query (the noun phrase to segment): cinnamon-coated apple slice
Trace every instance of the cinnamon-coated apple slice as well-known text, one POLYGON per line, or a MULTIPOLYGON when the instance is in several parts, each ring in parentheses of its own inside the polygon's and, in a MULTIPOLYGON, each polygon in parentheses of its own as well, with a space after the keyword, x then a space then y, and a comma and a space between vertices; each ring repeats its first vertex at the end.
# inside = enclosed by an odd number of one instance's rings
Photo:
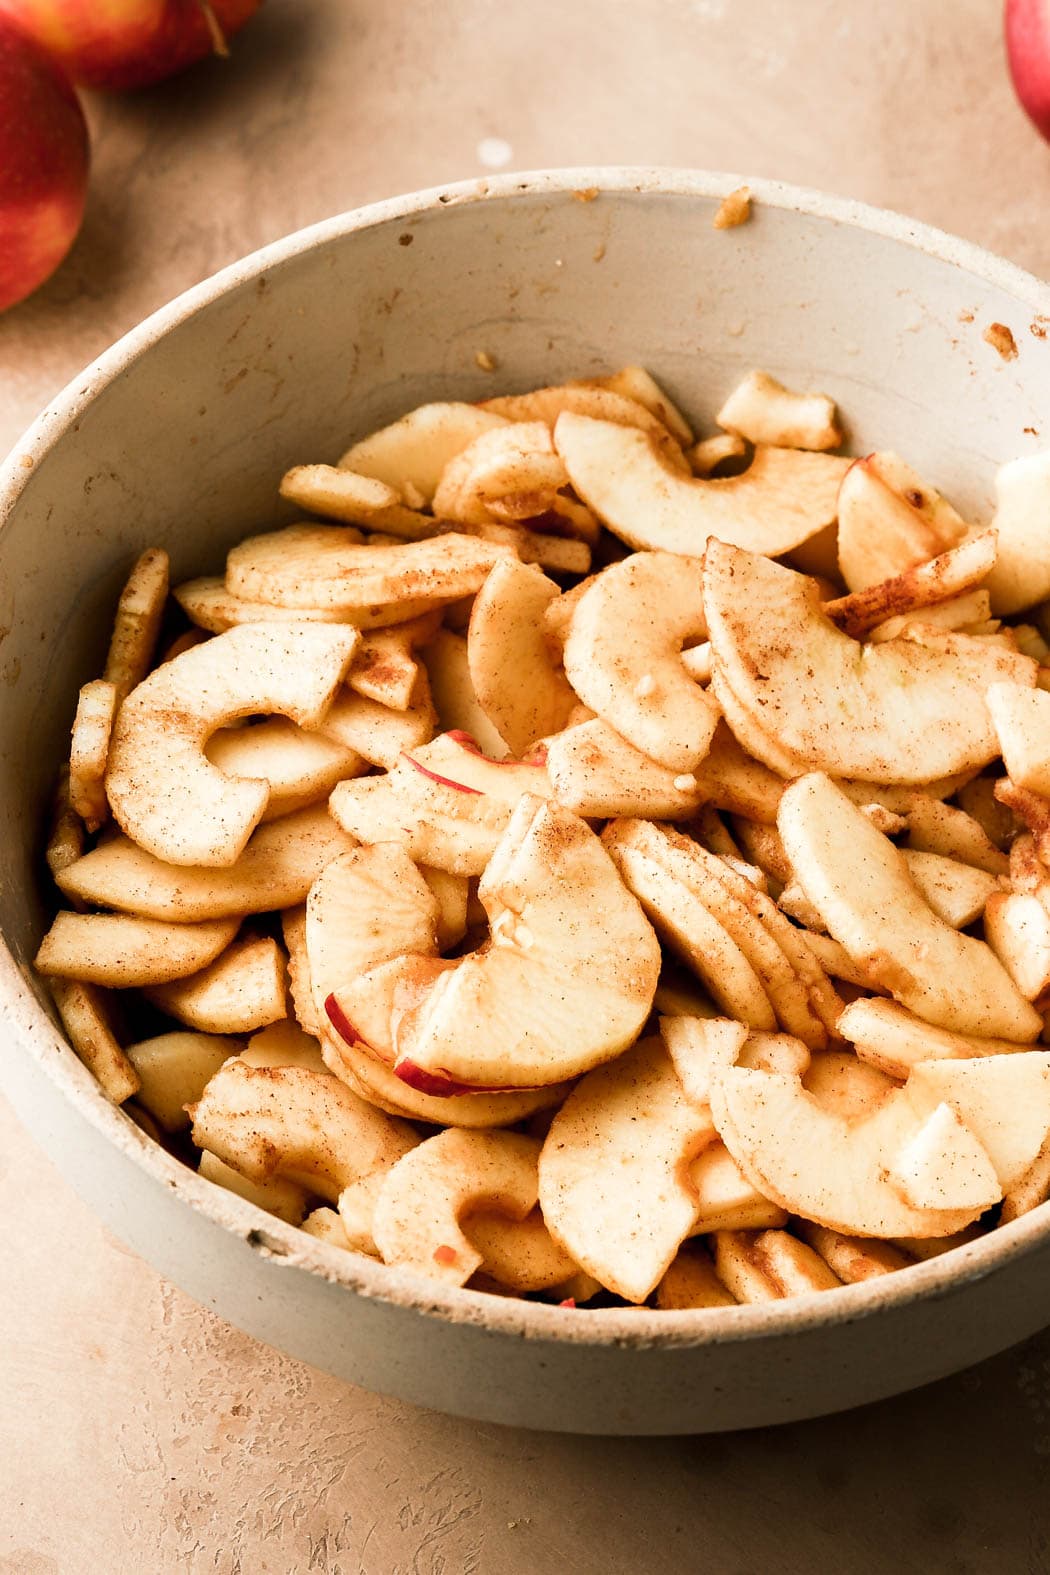
POLYGON ((1015 614, 1035 606, 1050 596, 1050 547, 1047 540, 1046 521, 1050 498, 1050 455, 1045 451, 1014 460, 1000 467, 996 475, 996 508, 991 524, 997 535, 998 549, 997 562, 987 582, 994 617, 1015 614))
POLYGON ((111 741, 105 788, 118 823, 141 846, 172 865, 221 867, 234 864, 267 808, 271 790, 264 780, 232 776, 213 765, 204 752, 209 738, 223 725, 252 714, 277 713, 308 729, 322 721, 351 661, 359 635, 347 627, 301 624, 245 626, 209 640, 159 667, 128 696, 118 713, 111 741))
POLYGON ((434 637, 440 625, 441 609, 436 610, 386 629, 372 630, 362 636, 347 677, 349 687, 366 698, 398 711, 408 710, 416 690, 421 665, 416 655, 418 648, 434 637))
POLYGON ((788 1222, 787 1212, 764 1196, 746 1177, 722 1142, 712 1142, 688 1166, 689 1181, 696 1194, 696 1211, 692 1229, 693 1234, 706 1235, 723 1230, 763 1230, 785 1226, 788 1222))
POLYGON ((719 410, 716 420, 719 426, 756 444, 770 444, 789 448, 822 451, 838 447, 842 440, 834 401, 824 394, 802 393, 787 388, 768 373, 755 369, 736 385, 719 410))
POLYGON ((660 1281, 696 1220, 698 1198, 688 1179, 687 1165, 715 1136, 709 1112, 699 1110, 685 1096, 664 1045, 656 1036, 644 1039, 616 1061, 589 1073, 574 1089, 552 1123, 539 1160, 539 1195, 547 1227, 574 1260, 611 1290, 632 1302, 643 1302, 660 1281))
POLYGON ((407 541, 422 541, 441 533, 441 522, 415 508, 406 507, 399 491, 386 483, 343 467, 338 468, 321 464, 295 466, 285 474, 280 485, 280 496, 309 512, 407 541))
POLYGON ((967 1060, 946 1059, 921 1062, 912 1069, 907 1086, 910 1097, 922 1109, 931 1110, 945 1103, 986 1152, 1003 1192, 1015 1187, 1029 1170, 1050 1135, 1050 1050, 1027 1050, 1018 1054, 985 1056, 967 1060))
POLYGON ((737 1305, 736 1299, 718 1278, 714 1264, 705 1246, 701 1243, 690 1241, 684 1243, 668 1268, 656 1290, 656 1306, 662 1310, 702 1309, 737 1305))
POLYGON ((433 704, 425 671, 420 670, 409 704, 405 709, 394 709, 364 696, 344 684, 318 726, 323 736, 372 764, 392 770, 403 752, 425 743, 433 737, 437 726, 437 714, 433 704))
POLYGON ((806 1244, 780 1229, 769 1229, 756 1234, 746 1230, 722 1230, 715 1233, 713 1240, 716 1273, 739 1304, 750 1304, 784 1300, 796 1296, 839 1288, 840 1281, 823 1259, 806 1244))
POLYGON ((271 792, 263 820, 270 820, 325 800, 337 782, 361 775, 369 767, 365 757, 350 747, 317 731, 307 731, 285 717, 275 715, 250 726, 227 727, 214 734, 204 748, 207 759, 226 775, 266 781, 271 792))
POLYGON ((569 1254, 554 1240, 545 1224, 540 1210, 536 1208, 519 1221, 491 1210, 472 1212, 462 1219, 462 1228, 468 1240, 483 1255, 482 1272, 497 1283, 522 1295, 551 1289, 572 1278, 579 1271, 569 1254))
POLYGON ((564 728, 577 700, 567 677, 552 660, 544 632, 544 613, 560 590, 538 567, 509 561, 497 564, 474 600, 467 640, 468 664, 473 691, 483 711, 513 755, 523 755, 540 738, 564 728))
POLYGON ((429 678, 433 700, 444 730, 464 732, 475 739, 484 753, 491 758, 500 759, 509 752, 506 743, 482 707, 475 690, 469 662, 468 639, 446 628, 440 630, 427 644, 422 654, 429 678))
POLYGON ((831 935, 844 946, 853 959, 869 967, 901 1003, 935 1025, 957 1031, 1026 1042, 1035 1039, 1042 1030, 1042 1019, 1024 998, 987 944, 955 930, 938 918, 920 894, 899 851, 827 777, 813 773, 791 784, 781 800, 778 825, 786 850, 808 898, 815 905, 831 935))
POLYGON ((719 718, 719 708, 683 668, 681 646, 706 636, 701 573, 696 561, 660 551, 635 554, 597 574, 574 608, 564 649, 565 673, 581 700, 614 730, 648 756, 675 772, 692 772, 706 753, 719 718))
POLYGON ((495 520, 509 521, 524 520, 544 514, 568 480, 563 462, 555 449, 549 427, 542 421, 508 422, 482 433, 448 462, 433 497, 433 511, 438 518, 478 527, 495 520))
POLYGON ((138 558, 120 595, 103 677, 116 688, 118 704, 148 675, 153 662, 169 589, 169 557, 162 548, 150 548, 138 558))
POLYGON ((966 627, 967 621, 935 616, 939 608, 958 599, 986 579, 996 560, 996 537, 993 530, 969 536, 935 556, 926 558, 896 575, 824 603, 824 613, 846 633, 857 639, 880 627, 884 630, 879 644, 887 638, 885 620, 909 616, 917 627, 913 637, 928 641, 932 624, 951 630, 966 627))
POLYGON ((401 418, 357 441, 340 457, 339 466, 375 479, 397 489, 414 508, 429 506, 447 464, 481 434, 506 424, 506 417, 487 407, 452 401, 422 404, 401 418))
POLYGON ((173 596, 196 626, 212 633, 221 633, 242 624, 263 623, 312 622, 348 624, 363 629, 384 628, 432 613, 435 604, 423 595, 415 599, 395 596, 393 600, 350 608, 334 607, 288 607, 237 596, 228 591, 224 579, 219 577, 202 577, 184 583, 174 589, 173 596))
POLYGON ((759 446, 748 469, 739 475, 710 481, 685 475, 671 468, 646 432, 565 412, 555 427, 555 442, 576 492, 616 535, 635 548, 662 550, 700 558, 710 537, 728 540, 754 551, 778 555, 798 546, 835 520, 839 485, 850 462, 830 455, 759 446))
POLYGON ((119 988, 161 984, 197 973, 213 961, 233 939, 238 919, 214 919, 206 922, 174 924, 122 913, 76 913, 63 910, 56 915, 36 954, 33 965, 41 974, 119 988))
POLYGON ((843 479, 838 500, 838 571, 852 593, 884 581, 959 544, 967 533, 967 525, 947 501, 892 452, 876 452, 852 463, 843 479))
POLYGON ((519 802, 482 877, 478 895, 489 916, 490 938, 486 946, 441 971, 396 1028, 397 1072, 409 1082, 419 1074, 448 1078, 454 1084, 495 1088, 541 1086, 578 1074, 620 1053, 636 1037, 650 1011, 660 966, 659 944, 636 899, 625 889, 600 841, 582 820, 556 804, 526 794, 519 802))
POLYGON ((838 1027, 842 1038, 851 1043, 861 1061, 895 1079, 905 1079, 919 1061, 938 1059, 971 1059, 986 1055, 1001 1056, 1027 1050, 1027 1044, 995 1038, 961 1033, 936 1027, 892 1000, 865 997, 851 1002, 842 1013, 838 1027))
POLYGON ((328 1070, 323 1060, 317 1037, 302 1030, 294 1023, 286 1020, 269 1026, 253 1034, 247 1045, 240 1053, 240 1058, 247 1066, 258 1067, 290 1066, 317 1072, 324 1072, 328 1070))
POLYGON ((481 1210, 493 1211, 521 1222, 532 1212, 537 1203, 539 1142, 521 1133, 464 1131, 451 1128, 424 1141, 390 1169, 376 1199, 373 1221, 374 1241, 384 1261, 454 1285, 464 1285, 484 1264, 484 1255, 469 1239, 464 1227, 466 1217, 481 1210))
POLYGON ((998 736, 1007 774, 1016 785, 1050 798, 1050 693, 1011 683, 997 683, 990 686, 986 694, 986 701, 998 736))
MULTIPOLYGON (((673 468, 683 472, 688 470, 681 451, 682 437, 671 432, 667 420, 636 396, 593 381, 549 386, 518 395, 500 396, 485 402, 483 408, 517 422, 543 422, 553 431, 560 416, 566 412, 641 430, 649 435, 673 468)), ((671 408, 669 401, 663 406, 668 415, 671 408)))
POLYGON ((50 982, 50 991, 70 1043, 77 1056, 96 1080, 102 1092, 112 1103, 119 1105, 136 1095, 140 1087, 140 1078, 115 1036, 109 994, 95 985, 77 980, 55 977, 50 982))
POLYGON ((284 1019, 287 1009, 285 958, 281 949, 273 937, 257 935, 238 939, 202 972, 150 988, 147 992, 154 1005, 189 1028, 208 1034, 226 1035, 248 1033, 284 1019))
POLYGON ((699 809, 704 792, 694 774, 672 771, 641 752, 599 718, 566 727, 545 740, 547 772, 554 798, 585 818, 629 816, 677 820, 689 818, 699 809))
MULTIPOLYGON (((799 761, 834 775, 880 783, 919 784, 965 770, 976 771, 994 759, 1000 746, 983 698, 988 685, 1003 678, 1032 686, 1036 669, 1030 658, 961 634, 937 631, 935 645, 899 640, 863 647, 836 628, 823 612, 816 582, 754 554, 712 540, 704 561, 704 602, 717 677, 755 729, 746 746, 775 769, 799 761)), ((727 710, 730 726, 740 726, 727 710)))
POLYGON ((189 1126, 190 1120, 185 1107, 200 1098, 208 1082, 241 1046, 239 1039, 207 1032, 188 1032, 177 1031, 163 1034, 128 1045, 126 1052, 140 1079, 139 1100, 167 1132, 175 1133, 189 1126))

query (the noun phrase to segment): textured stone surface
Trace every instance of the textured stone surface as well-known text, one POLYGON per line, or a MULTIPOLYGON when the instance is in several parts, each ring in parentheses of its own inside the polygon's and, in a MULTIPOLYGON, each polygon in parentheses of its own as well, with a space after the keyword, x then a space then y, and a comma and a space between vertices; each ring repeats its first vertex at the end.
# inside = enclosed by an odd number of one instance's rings
MULTIPOLYGON (((921 1393, 847 1416, 768 1432, 680 1441, 582 1440, 515 1433, 450 1420, 357 1392, 249 1340, 190 1302, 106 1236, 8 1114, 0 1110, 0 1331, 0 1575, 198 1575, 511 1575, 615 1571, 808 1574, 817 1568, 982 1575, 1050 1570, 1044 1483, 1050 1446, 1050 1336, 921 1393)), ((1014 107, 1002 63, 995 6, 987 0, 892 0, 866 8, 829 0, 592 0, 448 0, 444 5, 376 5, 359 0, 270 0, 225 66, 217 63, 148 95, 90 103, 96 164, 87 227, 70 260, 43 293, 0 320, 0 452, 54 390, 113 339, 170 296, 253 247, 337 210, 404 190, 478 173, 508 145, 511 167, 597 162, 692 164, 781 177, 898 207, 1050 274, 1050 156, 1014 107)))

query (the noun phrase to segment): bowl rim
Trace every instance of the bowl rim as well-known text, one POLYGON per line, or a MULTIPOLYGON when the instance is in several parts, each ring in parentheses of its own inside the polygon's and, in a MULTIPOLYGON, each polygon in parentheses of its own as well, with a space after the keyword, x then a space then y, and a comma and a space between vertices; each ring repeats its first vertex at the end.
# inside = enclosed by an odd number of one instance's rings
MULTIPOLYGON (((283 1265, 301 1269, 370 1299, 515 1338, 589 1345, 670 1348, 735 1343, 830 1327, 887 1314, 909 1302, 940 1300, 1036 1251, 1050 1234, 1050 1203, 953 1251, 870 1281, 845 1286, 832 1298, 816 1292, 773 1303, 672 1311, 645 1308, 573 1309, 453 1287, 332 1246, 206 1181, 152 1140, 118 1107, 111 1104, 41 1006, 5 940, 0 943, 0 999, 6 998, 19 1049, 28 1054, 85 1121, 150 1177, 206 1218, 283 1265)), ((585 166, 504 174, 442 185, 353 209, 289 234, 239 259, 159 308, 105 351, 54 396, 0 466, 0 531, 34 468, 98 394, 145 354, 157 340, 231 289, 313 249, 360 230, 480 202, 566 195, 596 187, 599 195, 648 194, 717 200, 746 183, 756 203, 867 231, 962 269, 1035 311, 1050 314, 1050 285, 977 245, 889 210, 786 183, 719 172, 668 167, 585 166)))

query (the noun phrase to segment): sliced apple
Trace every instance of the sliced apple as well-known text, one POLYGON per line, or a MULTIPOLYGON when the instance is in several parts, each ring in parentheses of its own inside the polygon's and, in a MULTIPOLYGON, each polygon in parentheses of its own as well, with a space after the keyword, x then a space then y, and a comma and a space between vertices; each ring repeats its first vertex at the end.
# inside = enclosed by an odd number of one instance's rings
POLYGON ((103 676, 104 680, 115 685, 118 705, 147 675, 152 665, 169 589, 169 558, 163 549, 151 548, 141 555, 135 564, 120 596, 103 676))
POLYGON ((188 977, 153 987, 148 994, 156 1006, 188 1027, 207 1034, 245 1034, 284 1019, 287 1009, 285 961, 283 951, 270 936, 249 936, 235 942, 204 970, 188 977))
POLYGON ((638 816, 673 820, 687 818, 698 810, 702 792, 694 775, 669 770, 635 748, 598 718, 563 729, 546 741, 546 764, 553 794, 562 804, 588 819, 618 816, 638 816))
POLYGON ((968 591, 924 608, 918 614, 908 611, 891 616, 868 630, 867 637, 870 642, 878 643, 907 634, 918 624, 932 624, 945 628, 975 633, 973 626, 991 619, 989 593, 984 588, 968 591))
POLYGON ((1001 1199, 1003 1191, 987 1153, 947 1104, 936 1105, 928 1120, 894 1157, 887 1171, 889 1178, 899 1189, 906 1202, 916 1208, 970 1207, 982 1211, 1001 1199))
POLYGON ((124 914, 74 913, 60 910, 42 941, 33 966, 42 974, 120 988, 160 984, 196 973, 214 960, 233 938, 238 920, 217 919, 202 923, 175 924, 124 914))
POLYGON ((984 937, 1004 966, 1020 992, 1026 999, 1034 1001, 1050 988, 1050 913, 1037 895, 998 891, 989 897, 984 913, 984 937))
POLYGON ((212 1183, 245 1199, 254 1205, 293 1225, 300 1225, 307 1210, 308 1189, 276 1177, 262 1183, 254 1183, 210 1152, 205 1151, 201 1154, 198 1169, 200 1175, 212 1183))
POLYGON ((351 688, 366 698, 398 711, 407 710, 412 701, 420 671, 420 664, 416 654, 419 647, 435 636, 440 625, 441 609, 436 609, 422 616, 386 629, 374 630, 362 636, 346 680, 351 688))
POLYGON ((505 423, 505 417, 487 408, 462 402, 434 402, 417 407, 400 419, 356 442, 340 457, 339 466, 385 483, 405 496, 418 495, 420 508, 430 503, 446 465, 478 436, 505 423))
POLYGON ((996 476, 997 505, 992 523, 998 538, 998 559, 987 583, 995 616, 1012 615, 1032 607, 1050 597, 1050 546, 1047 541, 1046 522, 1050 501, 1050 453, 1042 452, 1015 460, 1000 467, 996 476))
MULTIPOLYGON (((924 608, 935 614, 938 604, 946 604, 979 585, 986 579, 996 560, 996 538, 993 530, 968 537, 934 557, 922 561, 894 576, 824 603, 825 615, 851 637, 860 638, 895 616, 908 615, 912 617, 924 608)), ((932 616, 918 627, 924 643, 932 639, 930 630, 936 627, 965 628, 967 620, 941 619, 932 616)), ((912 626, 906 625, 903 632, 910 635, 912 626)))
POLYGON ((573 488, 614 534, 635 548, 658 549, 700 558, 709 537, 728 540, 755 551, 780 555, 812 537, 835 519, 839 484, 850 462, 829 455, 767 447, 757 447, 750 467, 738 476, 713 480, 688 477, 671 468, 645 432, 565 412, 555 427, 555 444, 565 463, 573 488))
MULTIPOLYGON (((864 1119, 878 1109, 898 1086, 889 1075, 847 1051, 829 1050, 813 1056, 808 1065, 799 1071, 804 1089, 813 1096, 824 1110, 848 1122, 864 1119)), ((789 1067, 767 1067, 761 1069, 772 1071, 790 1071, 789 1067)))
POLYGON ((564 650, 565 673, 578 695, 600 718, 642 752, 676 773, 693 771, 707 751, 720 714, 710 698, 686 672, 680 656, 683 643, 706 635, 700 568, 692 561, 662 551, 635 554, 599 573, 575 606, 564 650))
POLYGON ((340 784, 329 799, 332 815, 350 836, 363 844, 398 843, 415 863, 423 863, 456 875, 473 876, 482 874, 509 817, 509 808, 499 800, 402 762, 394 772, 340 784))
POLYGON ((716 418, 718 425, 757 444, 770 444, 788 448, 819 451, 837 448, 842 441, 842 433, 837 422, 835 402, 827 396, 817 393, 800 393, 789 389, 763 370, 751 372, 736 386, 723 404, 716 418))
POLYGON ((77 1056, 95 1078, 104 1094, 113 1104, 120 1105, 137 1094, 141 1085, 139 1074, 121 1047, 114 1033, 108 999, 105 993, 94 985, 76 980, 56 977, 50 980, 50 991, 70 1043, 77 1056))
POLYGON ((85 833, 83 821, 73 808, 70 799, 68 766, 59 770, 52 799, 45 853, 46 864, 54 880, 83 856, 85 833))
POLYGON ((326 799, 337 782, 361 775, 368 767, 364 757, 348 746, 317 732, 308 732, 284 716, 274 716, 252 725, 223 729, 213 735, 205 747, 205 755, 212 764, 226 775, 266 781, 271 792, 263 820, 270 820, 326 799))
POLYGON ((738 1303, 748 1304, 782 1300, 799 1295, 837 1289, 841 1283, 824 1260, 808 1246, 782 1230, 776 1229, 755 1234, 745 1231, 726 1230, 717 1232, 713 1239, 716 1272, 738 1303))
POLYGON ((643 1302, 660 1281, 696 1220, 697 1200, 686 1171, 690 1161, 715 1135, 709 1114, 687 1100, 660 1038, 645 1038, 613 1064, 593 1071, 573 1090, 551 1125, 539 1161, 539 1195, 547 1227, 573 1259, 610 1289, 630 1302, 643 1302))
POLYGON ((419 1138, 411 1126, 388 1117, 354 1095, 337 1077, 293 1067, 251 1067, 235 1056, 214 1075, 191 1110, 193 1143, 212 1153, 258 1185, 278 1176, 309 1189, 329 1201, 337 1201, 340 1191, 353 1180, 390 1165, 418 1144, 419 1138))
POLYGON ((649 1014, 661 963, 658 942, 636 899, 623 887, 605 850, 583 821, 557 805, 526 794, 516 807, 480 882, 479 896, 490 918, 488 945, 438 972, 416 1007, 402 1018, 395 1033, 399 1075, 412 1082, 419 1074, 469 1086, 500 1088, 544 1085, 578 1074, 620 1053, 637 1035, 649 1014))
POLYGON ((561 488, 569 483, 563 462, 555 450, 550 428, 543 420, 505 423, 481 434, 447 463, 433 498, 433 510, 437 517, 469 525, 483 525, 493 520, 523 520, 545 513, 561 488))
POLYGON ((959 544, 968 528, 952 506, 893 453, 874 453, 852 464, 843 479, 838 500, 838 559, 840 573, 850 591, 857 591, 898 574, 959 544))
POLYGON ((240 1058, 246 1065, 254 1067, 270 1067, 289 1066, 316 1072, 324 1072, 328 1070, 324 1062, 317 1037, 305 1032, 289 1021, 283 1021, 269 1026, 253 1034, 247 1045, 240 1053, 240 1058))
POLYGON ((591 379, 581 379, 583 386, 605 389, 641 404, 671 432, 679 444, 686 446, 693 442, 693 433, 689 423, 679 408, 647 369, 638 365, 626 365, 614 373, 591 379))
POLYGON ((128 1045, 127 1054, 140 1079, 139 1100, 167 1132, 177 1132, 189 1126, 189 1117, 184 1107, 200 1098, 206 1085, 224 1063, 240 1049, 240 1040, 205 1032, 170 1032, 128 1045))
POLYGON ((704 1235, 723 1230, 762 1230, 784 1226, 788 1221, 787 1212, 767 1198, 750 1183, 722 1142, 712 1142, 688 1166, 689 1180, 697 1195, 696 1213, 692 1229, 693 1234, 704 1235))
POLYGON ((482 1254, 482 1272, 498 1284, 523 1295, 551 1289, 571 1278, 577 1270, 572 1258, 552 1237, 537 1208, 519 1221, 497 1212, 473 1212, 461 1220, 464 1233, 474 1248, 482 1254))
POLYGON ((231 550, 227 558, 226 590, 238 598, 290 608, 337 609, 354 623, 356 611, 402 603, 410 608, 400 616, 412 617, 431 606, 443 604, 478 591, 491 567, 502 557, 512 555, 511 547, 452 532, 421 542, 376 546, 361 544, 347 526, 293 526, 246 539, 231 550))
POLYGON ((330 860, 355 845, 323 806, 314 806, 258 827, 236 863, 221 869, 175 867, 142 849, 126 837, 115 836, 61 871, 57 878, 62 891, 71 898, 102 907, 116 908, 151 919, 163 919, 187 923, 276 910, 303 901, 315 878, 330 860))
POLYGON ((835 1275, 845 1284, 862 1283, 908 1266, 910 1260, 900 1249, 888 1242, 849 1236, 803 1220, 797 1222, 795 1228, 806 1243, 821 1256, 835 1275))
POLYGON ((105 680, 94 680, 81 687, 72 730, 68 785, 72 807, 83 820, 89 832, 94 832, 109 818, 109 806, 105 789, 105 778, 113 724, 119 699, 116 685, 105 680))
POLYGON ((786 780, 749 755, 723 721, 716 729, 709 750, 695 773, 704 801, 711 803, 718 809, 745 816, 763 825, 775 826, 778 805, 786 780))
POLYGON ((1006 1190, 1000 1215, 1000 1224, 1006 1224, 1046 1202, 1050 1194, 1050 1137, 1031 1166, 1016 1184, 1006 1190))
POLYGON ((656 1289, 656 1305, 662 1310, 680 1310, 735 1306, 737 1301, 718 1278, 713 1261, 703 1244, 688 1241, 682 1245, 656 1289))
POLYGON ((819 911, 829 932, 862 965, 869 966, 901 1003, 935 1025, 952 1030, 1026 1042, 1039 1036, 1042 1020, 1016 988, 994 953, 982 942, 958 932, 938 918, 919 893, 900 853, 827 777, 812 773, 789 786, 781 801, 778 825, 786 850, 806 894, 819 911))
POLYGON ((577 699, 568 680, 551 659, 544 633, 544 613, 552 601, 559 597, 559 588, 536 567, 508 560, 495 566, 474 601, 467 641, 467 655, 471 687, 482 710, 512 753, 522 756, 537 739, 564 728, 577 699))
POLYGON ((464 1217, 486 1208, 520 1222, 532 1212, 537 1200, 539 1142, 522 1134, 449 1129, 422 1142, 389 1170, 374 1207, 373 1226, 375 1242, 384 1261, 454 1285, 463 1285, 484 1265, 483 1253, 472 1244, 464 1228, 464 1217))
POLYGON ((703 479, 709 479, 718 467, 726 461, 744 459, 749 451, 745 440, 734 433, 725 432, 716 434, 697 442, 687 450, 687 458, 694 475, 703 479))
POLYGON ((912 850, 937 854, 998 877, 1008 873, 1009 861, 1001 849, 993 843, 982 824, 964 810, 924 794, 915 793, 902 804, 908 828, 907 847, 912 850))
POLYGON ((701 1018, 685 1015, 662 1015, 659 1020, 659 1031, 685 1097, 700 1110, 709 1110, 712 1083, 723 1068, 736 1064, 749 1037, 747 1025, 729 1018, 701 1018))
POLYGON ((271 790, 265 781, 231 776, 215 767, 203 753, 210 736, 224 725, 250 714, 279 713, 305 728, 316 727, 325 715, 351 661, 358 637, 352 629, 308 624, 242 626, 196 647, 154 671, 125 701, 116 719, 105 786, 117 822, 142 847, 170 864, 221 867, 234 864, 267 808, 271 790))
POLYGON ((998 683, 990 686, 985 697, 997 732, 1007 773, 1015 785, 1050 798, 1050 693, 1011 683, 998 683))
POLYGON ((498 759, 508 753, 507 745, 483 709, 475 692, 469 664, 468 640, 444 628, 428 644, 423 655, 429 677, 433 699, 444 729, 462 731, 473 737, 486 755, 498 759))
MULTIPOLYGON (((435 604, 425 597, 410 599, 395 597, 391 601, 346 609, 339 607, 286 607, 234 595, 227 590, 224 579, 217 577, 204 577, 181 584, 172 594, 190 619, 201 628, 212 633, 221 633, 239 625, 261 623, 313 622, 346 624, 363 629, 383 628, 432 613, 435 604)), ((439 610, 445 604, 440 601, 436 604, 439 610)))
POLYGON ((859 1058, 893 1078, 905 1079, 917 1062, 934 1059, 969 1059, 985 1055, 1001 1055, 1026 1050, 1025 1044, 1005 1040, 955 1032, 933 1026, 891 1000, 860 999, 848 1004, 839 1021, 839 1033, 853 1045, 859 1058))
POLYGON ((428 742, 434 735, 438 721, 425 671, 420 671, 409 706, 400 711, 367 698, 345 686, 338 693, 319 726, 319 730, 325 738, 372 764, 392 770, 403 752, 428 742))
POLYGON ((901 640, 861 648, 824 617, 815 583, 763 558, 713 540, 704 559, 704 599, 716 672, 757 731, 744 742, 760 759, 773 753, 764 741, 774 737, 779 761, 782 752, 833 774, 882 783, 918 784, 959 771, 980 769, 998 754, 998 741, 983 699, 988 685, 1001 679, 1033 684, 1035 669, 1029 658, 948 631, 940 635, 936 648, 901 640))
POLYGON ((345 1250, 354 1250, 340 1219, 338 1212, 328 1207, 319 1207, 311 1211, 302 1222, 300 1229, 305 1233, 329 1245, 345 1250))
POLYGON ((399 490, 386 483, 344 467, 337 468, 320 463, 294 467, 285 474, 280 484, 280 495, 308 512, 362 527, 405 541, 422 541, 441 533, 441 523, 416 508, 407 507, 399 490))
MULTIPOLYGON (((648 434, 674 468, 684 470, 680 433, 673 433, 667 420, 650 404, 623 389, 613 389, 606 380, 555 385, 518 395, 502 396, 485 402, 483 408, 500 414, 516 422, 544 422, 552 432, 560 416, 566 412, 641 430, 648 434)), ((665 401, 662 407, 669 412, 673 408, 665 401)))
POLYGON ((550 522, 553 529, 531 529, 524 523, 504 523, 497 519, 478 525, 460 525, 458 529, 483 541, 505 546, 520 562, 536 565, 551 573, 571 575, 587 575, 591 567, 591 549, 587 541, 575 535, 564 534, 563 516, 559 512, 560 493, 552 499, 550 507, 536 524, 541 527, 550 522))
POLYGON ((1029 1170, 1050 1134, 1050 1050, 1028 1050, 1018 1054, 985 1056, 968 1060, 928 1060, 913 1068, 907 1084, 908 1095, 924 1109, 933 1110, 944 1102, 987 1153, 1003 1192, 1017 1185, 1029 1170))
POLYGON ((847 1234, 882 1237, 945 1235, 964 1228, 981 1212, 981 1205, 919 1210, 906 1202, 886 1174, 893 1159, 916 1135, 925 1120, 913 1109, 905 1089, 887 1099, 868 1118, 851 1122, 822 1107, 796 1078, 735 1067, 725 1071, 713 1090, 712 1111, 722 1141, 757 1189, 790 1212, 847 1234))

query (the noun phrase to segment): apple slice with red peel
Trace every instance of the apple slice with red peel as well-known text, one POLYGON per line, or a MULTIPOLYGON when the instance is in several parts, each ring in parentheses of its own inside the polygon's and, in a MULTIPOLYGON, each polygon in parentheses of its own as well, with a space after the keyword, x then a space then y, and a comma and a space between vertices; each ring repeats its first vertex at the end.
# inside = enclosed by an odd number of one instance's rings
POLYGON ((552 803, 527 794, 519 802, 482 878, 478 894, 490 918, 491 934, 486 945, 437 976, 418 1007, 401 1019, 396 1034, 397 1061, 471 1086, 532 1087, 571 1077, 619 1054, 637 1036, 650 1010, 661 962, 658 942, 636 899, 623 886, 599 840, 580 818, 552 803))
POLYGON ((651 438, 644 432, 568 412, 558 418, 554 440, 576 492, 616 536, 637 549, 660 549, 692 557, 702 557, 707 540, 714 537, 760 552, 778 556, 796 547, 835 521, 839 486, 850 462, 827 454, 758 446, 749 469, 737 476, 713 480, 697 479, 671 468, 651 438))
POLYGON ((406 765, 462 791, 483 794, 512 809, 525 792, 542 797, 551 796, 543 760, 493 759, 484 754, 473 738, 460 730, 441 734, 427 745, 405 753, 403 758, 406 765))
POLYGON ((416 863, 429 865, 455 875, 476 876, 482 873, 510 816, 508 807, 488 795, 430 771, 420 771, 402 762, 393 773, 340 783, 328 802, 333 817, 346 832, 364 844, 398 843, 416 863))
POLYGON ((842 480, 838 501, 838 569, 849 590, 853 593, 897 575, 961 543, 969 528, 952 506, 892 452, 873 453, 852 463, 842 480))

